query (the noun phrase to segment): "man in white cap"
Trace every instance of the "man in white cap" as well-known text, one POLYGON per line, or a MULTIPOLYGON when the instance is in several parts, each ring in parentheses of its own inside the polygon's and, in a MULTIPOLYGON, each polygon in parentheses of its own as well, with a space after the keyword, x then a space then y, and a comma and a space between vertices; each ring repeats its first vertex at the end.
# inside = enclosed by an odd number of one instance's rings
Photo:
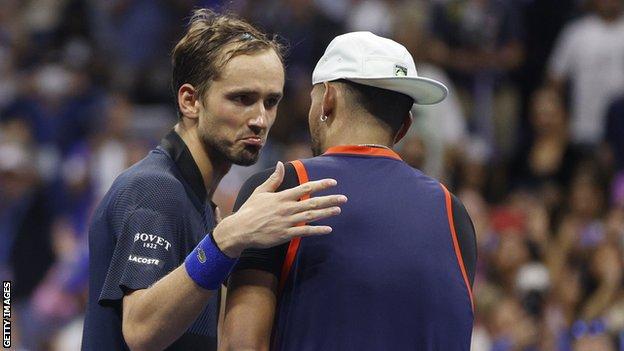
MULTIPOLYGON (((335 190, 349 198, 340 215, 315 222, 333 227, 333 236, 298 239, 272 249, 245 251, 231 276, 220 345, 220 349, 327 350, 469 350, 473 320, 472 284, 476 260, 476 244, 473 226, 465 208, 444 186, 404 163, 391 147, 405 135, 411 123, 410 110, 413 104, 434 104, 446 98, 447 90, 440 82, 418 76, 412 56, 401 44, 368 32, 356 32, 335 37, 314 70, 309 121, 315 158, 290 162, 286 168, 285 187, 331 176, 339 182, 335 190)), ((235 208, 249 196, 255 187, 272 173, 270 169, 250 178, 241 190, 235 208)))

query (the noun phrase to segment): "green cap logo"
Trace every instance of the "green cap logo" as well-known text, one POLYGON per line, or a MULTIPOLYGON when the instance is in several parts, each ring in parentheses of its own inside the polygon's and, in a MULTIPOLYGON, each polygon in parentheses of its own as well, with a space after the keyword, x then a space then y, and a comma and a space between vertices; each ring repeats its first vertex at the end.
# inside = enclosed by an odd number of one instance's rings
POLYGON ((403 66, 396 64, 394 70, 394 75, 398 77, 402 77, 407 76, 407 68, 403 66))

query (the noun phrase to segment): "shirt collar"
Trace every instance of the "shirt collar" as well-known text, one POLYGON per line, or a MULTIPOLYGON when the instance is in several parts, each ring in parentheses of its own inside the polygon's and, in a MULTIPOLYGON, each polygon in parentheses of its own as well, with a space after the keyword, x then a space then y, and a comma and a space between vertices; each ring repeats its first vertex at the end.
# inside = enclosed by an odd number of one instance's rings
POLYGON ((182 176, 194 193, 202 203, 206 203, 207 197, 207 193, 200 170, 193 158, 191 153, 187 146, 179 135, 172 129, 162 140, 160 145, 170 156, 178 167, 182 176))
POLYGON ((352 155, 359 155, 379 157, 386 157, 398 160, 402 160, 400 156, 394 151, 389 149, 376 147, 355 145, 341 145, 328 148, 323 155, 347 154, 352 155))

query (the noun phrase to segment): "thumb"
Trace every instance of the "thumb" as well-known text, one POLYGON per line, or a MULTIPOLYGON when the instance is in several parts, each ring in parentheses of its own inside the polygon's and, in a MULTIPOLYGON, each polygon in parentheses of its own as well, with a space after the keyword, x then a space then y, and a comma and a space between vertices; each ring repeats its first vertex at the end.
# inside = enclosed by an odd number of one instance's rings
POLYGON ((284 166, 282 162, 278 161, 275 170, 267 180, 256 188, 254 193, 265 192, 275 192, 282 182, 285 174, 284 166))

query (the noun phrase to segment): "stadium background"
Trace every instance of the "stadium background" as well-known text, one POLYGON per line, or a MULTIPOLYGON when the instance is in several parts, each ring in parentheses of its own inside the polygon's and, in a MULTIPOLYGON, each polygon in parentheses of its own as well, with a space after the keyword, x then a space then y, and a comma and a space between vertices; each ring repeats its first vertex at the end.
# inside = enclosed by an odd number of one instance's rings
POLYGON ((280 35, 289 46, 285 98, 260 162, 249 168, 234 167, 219 187, 216 201, 227 214, 239 188, 248 175, 282 160, 309 157, 307 118, 311 71, 330 39, 346 31, 367 30, 396 39, 406 45, 416 59, 420 74, 445 81, 451 90, 450 98, 439 106, 415 109, 416 123, 398 148, 405 161, 444 182, 464 201, 477 229, 479 258, 475 287, 476 311, 473 350, 624 350, 624 72, 624 20, 620 12, 618 25, 607 25, 599 16, 612 17, 621 0, 444 0, 416 1, 386 0, 258 0, 254 1, 128 0, 0 0, 0 272, 3 280, 13 279, 13 346, 20 350, 78 350, 87 288, 87 230, 89 215, 118 173, 142 157, 176 121, 170 90, 169 52, 184 29, 184 24, 193 6, 225 7, 269 31, 280 35), (589 34, 593 48, 565 44, 586 40, 589 34), (588 49, 592 54, 587 64, 581 62, 588 49))

